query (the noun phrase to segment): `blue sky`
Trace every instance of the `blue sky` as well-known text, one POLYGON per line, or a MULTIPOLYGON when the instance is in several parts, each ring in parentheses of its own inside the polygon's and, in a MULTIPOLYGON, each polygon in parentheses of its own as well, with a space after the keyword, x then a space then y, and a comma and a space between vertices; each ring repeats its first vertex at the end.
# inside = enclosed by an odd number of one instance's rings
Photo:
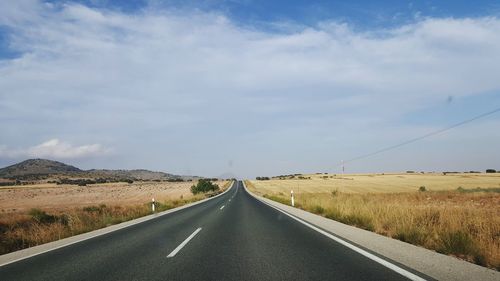
MULTIPOLYGON (((420 136, 500 107, 500 5, 492 1, 306 1, 54 1, 21 0, 0 3, 0 165, 7 165, 33 156, 59 160, 85 168, 145 168, 181 174, 216 176, 230 173, 242 177, 302 172, 338 172, 340 160, 349 159, 420 136)), ((475 170, 500 167, 500 114, 495 114, 431 138, 349 164, 347 172, 475 170)))
MULTIPOLYGON (((190 0, 180 1, 159 0, 155 1, 141 0, 120 1, 114 0, 91 0, 65 1, 53 0, 48 2, 57 4, 74 2, 97 9, 110 9, 132 14, 137 14, 153 7, 160 7, 164 9, 175 9, 181 11, 197 11, 221 13, 228 17, 237 24, 251 27, 272 29, 272 23, 281 22, 286 22, 309 26, 314 26, 322 21, 335 20, 351 24, 353 28, 368 30, 375 28, 392 27, 413 22, 423 17, 467 17, 498 16, 500 12, 500 4, 496 1, 486 1, 482 0, 474 1, 403 1, 399 0, 383 1, 311 1, 293 0, 283 1, 249 0, 219 1, 215 0, 197 1, 190 0)), ((0 58, 12 58, 20 53, 9 48, 8 30, 0 29, 0 58)))
MULTIPOLYGON (((245 24, 254 24, 259 22, 290 21, 308 25, 314 25, 319 21, 335 19, 351 23, 363 28, 368 28, 376 26, 390 26, 413 21, 416 16, 435 17, 475 17, 495 14, 500 11, 500 4, 496 1, 488 1, 480 0, 471 2, 463 0, 449 1, 405 1, 397 0, 375 1, 364 0, 358 1, 309 1, 297 0, 277 1, 255 0, 235 0, 219 1, 215 0, 197 1, 190 0, 182 1, 149 1, 145 0, 135 1, 93 0, 83 0, 78 2, 91 7, 114 9, 129 13, 135 13, 152 5, 157 6, 182 10, 196 10, 212 12, 221 12, 235 21, 245 24)), ((50 1, 56 3, 65 1, 50 1)))
MULTIPOLYGON (((106 0, 100 1, 84 0, 78 2, 91 7, 114 9, 130 13, 135 13, 152 5, 183 10, 196 10, 223 13, 237 22, 248 24, 259 22, 282 21, 293 21, 302 24, 313 25, 320 21, 335 19, 352 23, 360 27, 387 26, 413 21, 416 16, 427 17, 474 17, 496 15, 500 10, 500 4, 496 1, 479 0, 474 2, 462 0, 448 1, 405 1, 397 0, 375 1, 364 0, 358 1, 311 1, 295 0, 279 1, 251 0, 219 1, 215 0, 199 1, 188 0, 184 1, 120 1, 106 0)), ((50 1, 56 3, 62 1, 50 1)))

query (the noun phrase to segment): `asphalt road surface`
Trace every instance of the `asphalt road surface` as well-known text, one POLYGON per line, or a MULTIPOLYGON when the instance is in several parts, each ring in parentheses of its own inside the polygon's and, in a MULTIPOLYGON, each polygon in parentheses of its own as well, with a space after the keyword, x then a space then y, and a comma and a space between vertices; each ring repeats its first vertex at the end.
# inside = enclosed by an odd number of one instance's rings
POLYGON ((257 200, 245 191, 241 182, 236 182, 230 191, 212 200, 151 220, 110 233, 0 267, 0 280, 180 280, 407 280, 405 277, 369 259, 315 231, 257 200))

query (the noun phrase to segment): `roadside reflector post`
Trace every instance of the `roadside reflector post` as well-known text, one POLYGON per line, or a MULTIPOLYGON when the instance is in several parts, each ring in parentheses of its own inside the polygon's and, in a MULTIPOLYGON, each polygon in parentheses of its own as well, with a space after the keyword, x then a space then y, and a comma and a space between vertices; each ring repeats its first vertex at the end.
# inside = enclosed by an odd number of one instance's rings
POLYGON ((154 214, 155 210, 155 200, 156 199, 152 198, 152 211, 154 214))
POLYGON ((291 191, 291 204, 293 208, 294 206, 294 193, 292 189, 291 191))

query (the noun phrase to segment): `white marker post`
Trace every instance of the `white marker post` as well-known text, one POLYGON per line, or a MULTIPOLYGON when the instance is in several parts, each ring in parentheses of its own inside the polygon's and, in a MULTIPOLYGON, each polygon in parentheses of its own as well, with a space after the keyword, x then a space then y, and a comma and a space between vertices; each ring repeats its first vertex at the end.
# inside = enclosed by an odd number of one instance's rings
POLYGON ((291 191, 291 204, 293 208, 294 206, 294 193, 292 189, 291 191))
POLYGON ((155 210, 155 200, 156 199, 152 198, 152 211, 154 214, 155 210))

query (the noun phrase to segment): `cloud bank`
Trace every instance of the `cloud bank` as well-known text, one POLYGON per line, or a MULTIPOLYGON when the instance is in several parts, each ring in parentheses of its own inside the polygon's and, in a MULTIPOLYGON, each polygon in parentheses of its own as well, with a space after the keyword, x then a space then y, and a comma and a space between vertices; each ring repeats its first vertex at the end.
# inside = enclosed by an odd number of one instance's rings
MULTIPOLYGON (((414 115, 447 105, 449 101, 482 100, 482 104, 449 112, 458 119, 465 119, 491 105, 491 94, 500 91, 500 19, 493 17, 467 18, 422 18, 413 23, 395 28, 360 31, 342 22, 328 21, 312 26, 280 24, 281 32, 273 32, 237 24, 222 14, 147 8, 132 14, 69 3, 53 4, 31 0, 0 3, 0 24, 9 31, 9 47, 23 55, 0 61, 0 116, 2 135, 0 142, 8 146, 19 142, 18 128, 22 127, 31 140, 42 141, 53 135, 116 147, 125 156, 120 163, 136 162, 141 165, 183 173, 187 171, 210 175, 226 172, 228 161, 234 161, 237 174, 276 173, 292 169, 305 171, 307 167, 328 169, 330 162, 348 158, 439 128, 449 123, 421 115, 421 122, 414 122, 414 115)), ((478 144, 486 137, 484 132, 478 136, 478 144)), ((21 140, 26 147, 33 144, 21 140)))
POLYGON ((10 149, 5 146, 0 146, 0 157, 13 158, 38 158, 61 159, 73 159, 89 157, 100 156, 107 154, 110 150, 103 147, 99 144, 94 144, 78 146, 74 146, 68 143, 60 141, 59 139, 52 139, 37 145, 23 149, 10 149))

